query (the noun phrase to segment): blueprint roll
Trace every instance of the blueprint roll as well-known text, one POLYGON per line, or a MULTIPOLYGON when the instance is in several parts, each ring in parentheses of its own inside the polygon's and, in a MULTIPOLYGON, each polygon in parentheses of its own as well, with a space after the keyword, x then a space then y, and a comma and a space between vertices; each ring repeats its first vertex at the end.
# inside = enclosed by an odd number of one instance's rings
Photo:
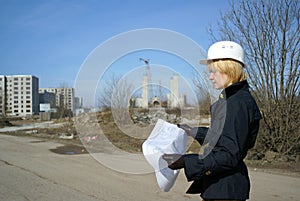
POLYGON ((163 120, 159 119, 151 133, 147 139, 142 145, 142 149, 144 156, 148 162, 154 169, 157 181, 159 188, 165 192, 168 192, 173 186, 180 171, 181 170, 173 170, 169 168, 167 162, 161 158, 163 154, 181 154, 181 155, 185 154, 187 146, 187 135, 184 130, 177 127, 177 125, 171 124, 163 120))

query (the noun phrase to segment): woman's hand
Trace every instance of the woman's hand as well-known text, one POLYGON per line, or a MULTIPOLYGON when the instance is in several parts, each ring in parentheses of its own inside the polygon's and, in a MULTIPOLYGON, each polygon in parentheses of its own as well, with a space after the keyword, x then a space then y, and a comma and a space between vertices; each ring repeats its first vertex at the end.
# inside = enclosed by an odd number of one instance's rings
POLYGON ((183 155, 177 154, 165 154, 161 157, 168 163, 168 167, 173 170, 180 169, 185 167, 185 164, 183 155))
POLYGON ((177 124, 177 128, 178 127, 184 130, 187 134, 187 135, 193 137, 194 139, 197 133, 197 129, 194 128, 186 124, 177 124))

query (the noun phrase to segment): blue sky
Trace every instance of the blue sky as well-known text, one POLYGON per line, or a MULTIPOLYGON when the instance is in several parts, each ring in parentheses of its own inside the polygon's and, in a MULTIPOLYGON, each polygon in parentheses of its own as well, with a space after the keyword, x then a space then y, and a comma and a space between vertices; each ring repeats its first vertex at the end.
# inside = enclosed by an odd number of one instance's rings
MULTIPOLYGON (((24 74, 36 75, 39 79, 40 87, 57 87, 63 84, 72 87, 81 66, 87 57, 94 49, 105 41, 117 35, 131 30, 147 28, 157 28, 168 29, 182 34, 192 39, 206 50, 212 42, 207 32, 208 25, 215 25, 216 21, 219 17, 219 11, 226 12, 229 8, 228 2, 223 0, 204 1, 200 0, 153 0, 151 1, 141 0, 41 0, 0 0, 0 74, 5 75, 24 74)), ((141 65, 141 63, 137 58, 136 65, 141 65)))

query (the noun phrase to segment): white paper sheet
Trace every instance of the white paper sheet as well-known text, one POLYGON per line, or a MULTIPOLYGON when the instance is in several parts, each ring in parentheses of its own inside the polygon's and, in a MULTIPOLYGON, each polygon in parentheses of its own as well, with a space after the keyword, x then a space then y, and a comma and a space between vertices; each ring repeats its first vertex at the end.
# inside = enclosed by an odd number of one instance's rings
POLYGON ((163 191, 168 192, 173 186, 180 171, 181 170, 173 170, 169 169, 166 161, 162 159, 162 154, 185 154, 186 149, 187 145, 187 136, 184 130, 179 128, 175 125, 167 122, 163 120, 159 119, 147 140, 143 143, 142 147, 143 153, 146 159, 153 168, 154 168, 158 185, 163 191))

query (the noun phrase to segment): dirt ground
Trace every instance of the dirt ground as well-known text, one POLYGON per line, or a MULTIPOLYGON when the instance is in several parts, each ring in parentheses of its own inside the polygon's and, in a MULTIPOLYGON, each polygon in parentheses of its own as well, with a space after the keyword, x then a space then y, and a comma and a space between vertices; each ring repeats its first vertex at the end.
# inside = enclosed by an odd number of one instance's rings
MULTIPOLYGON (((300 177, 300 165, 299 163, 291 162, 283 162, 277 161, 269 162, 261 160, 257 161, 254 161, 246 160, 246 163, 249 169, 253 171, 263 172, 270 173, 300 177)), ((50 150, 52 152, 57 153, 55 154, 70 155, 86 154, 89 152, 82 143, 79 139, 68 140, 56 138, 50 138, 47 136, 43 135, 39 134, 41 135, 30 135, 39 139, 33 143, 45 142, 50 140, 55 142, 62 143, 63 145, 50 150)), ((12 135, 20 136, 31 136, 27 134, 25 135, 24 134, 19 132, 18 134, 17 132, 12 135)))
MULTIPOLYGON (((81 140, 76 136, 72 139, 61 139, 60 137, 61 133, 74 132, 74 128, 70 129, 70 125, 57 128, 38 128, 22 130, 18 130, 9 132, 10 135, 23 136, 30 136, 40 139, 36 141, 39 142, 49 141, 49 140, 64 144, 64 145, 51 150, 53 152, 59 154, 71 155, 84 154, 89 152, 83 144, 81 140)), ((246 160, 246 163, 250 170, 257 171, 279 174, 284 175, 288 175, 300 177, 300 163, 292 161, 287 162, 275 160, 274 161, 258 160, 246 160)), ((34 119, 29 119, 25 120, 17 118, 19 119, 10 120, 8 126, 11 127, 18 127, 24 125, 28 125, 42 123, 34 119)), ((60 120, 56 120, 51 122, 53 124, 59 124, 63 122, 69 122, 69 120, 64 119, 60 120)), ((1 135, 1 128, 0 133, 1 135)))
MULTIPOLYGON (((0 137, 0 200, 36 200, 51 201, 55 200, 90 201, 151 201, 155 200, 164 201, 198 201, 202 199, 197 195, 184 194, 190 184, 186 180, 183 170, 181 171, 173 187, 170 192, 164 192, 160 190, 155 179, 155 175, 141 154, 139 158, 130 156, 128 153, 97 153, 91 157, 91 154, 83 154, 84 151, 80 145, 75 146, 69 143, 59 143, 49 139, 25 136, 21 137, 11 136, 11 134, 1 134, 0 137)), ((300 179, 299 177, 276 174, 271 174, 257 170, 250 169, 249 173, 251 181, 250 201, 280 201, 284 200, 297 201, 300 195, 299 190, 300 179)))

